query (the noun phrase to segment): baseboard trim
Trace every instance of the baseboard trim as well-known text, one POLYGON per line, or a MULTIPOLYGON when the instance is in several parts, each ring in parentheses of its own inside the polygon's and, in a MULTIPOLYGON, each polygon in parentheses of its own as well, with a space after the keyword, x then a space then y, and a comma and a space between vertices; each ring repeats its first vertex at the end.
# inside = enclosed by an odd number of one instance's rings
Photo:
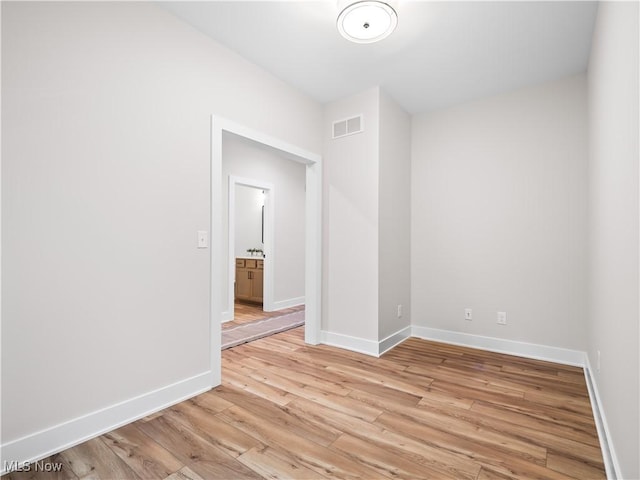
POLYGON ((408 326, 391 335, 378 342, 378 356, 379 356, 390 350, 412 336, 412 326, 408 326))
POLYGON ((320 342, 327 345, 345 349, 359 353, 377 357, 379 354, 379 346, 377 341, 369 340, 342 334, 322 330, 320 333, 320 342))
POLYGON ((321 331, 320 341, 324 344, 368 355, 377 357, 401 343, 411 336, 412 329, 410 325, 400 330, 379 341, 369 340, 342 334, 326 331, 321 331))
POLYGON ((234 318, 234 313, 228 310, 221 313, 221 323, 225 323, 233 320, 234 318))
POLYGON ((305 304, 305 296, 300 296, 302 297, 297 297, 285 300, 278 301, 274 301, 272 304, 273 309, 269 311, 276 311, 288 308, 290 308, 305 304))
POLYGON ((588 354, 585 354, 585 358, 586 364, 584 368, 585 379, 588 390, 594 418, 601 448, 607 476, 608 479, 618 479, 623 478, 621 472, 620 465, 613 445, 611 441, 611 437, 596 382, 592 372, 591 366, 588 354))
POLYGON ((61 451, 74 446, 180 402, 211 389, 212 374, 208 371, 192 377, 79 417, 18 439, 3 444, 0 448, 0 458, 2 462, 0 475, 5 474, 6 462, 17 462, 21 466, 28 462, 33 463, 61 451))
POLYGON ((522 357, 553 362, 568 365, 585 367, 585 353, 580 351, 504 339, 483 336, 413 325, 412 330, 412 336, 420 338, 489 351, 514 355, 522 357))

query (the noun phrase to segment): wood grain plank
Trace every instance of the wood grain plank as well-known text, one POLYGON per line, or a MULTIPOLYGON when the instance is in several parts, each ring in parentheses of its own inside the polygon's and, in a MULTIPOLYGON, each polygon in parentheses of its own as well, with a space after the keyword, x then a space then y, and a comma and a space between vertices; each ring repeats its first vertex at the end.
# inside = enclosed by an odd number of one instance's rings
POLYGON ((352 398, 334 394, 297 382, 288 379, 272 373, 265 375, 255 373, 250 377, 285 391, 290 392, 296 396, 309 399, 321 405, 328 406, 345 411, 359 418, 372 421, 382 412, 382 410, 352 398))
POLYGON ((233 403, 226 401, 218 395, 216 395, 216 388, 208 392, 201 394, 190 399, 189 401, 203 410, 213 415, 229 407, 233 406, 233 403))
POLYGON ((520 428, 524 426, 530 429, 552 433, 558 437, 569 439, 599 448, 599 442, 597 436, 594 436, 594 431, 590 428, 586 428, 581 425, 576 425, 568 426, 544 419, 527 413, 515 412, 501 407, 480 402, 476 402, 472 407, 471 410, 482 414, 486 417, 495 418, 508 422, 520 428))
POLYGON ((437 472, 444 477, 453 476, 457 478, 474 478, 479 466, 463 456, 453 455, 446 451, 433 446, 428 442, 408 437, 402 433, 396 433, 385 426, 381 426, 376 423, 370 423, 341 412, 332 410, 304 399, 298 399, 288 405, 288 409, 315 422, 319 425, 329 423, 336 428, 340 428, 354 436, 373 443, 387 450, 421 465, 428 470, 437 472))
MULTIPOLYGON (((410 479, 435 477, 443 479, 449 479, 456 480, 463 477, 456 477, 452 475, 446 475, 442 472, 432 470, 399 456, 392 451, 380 447, 375 444, 347 434, 343 434, 332 445, 332 447, 343 452, 347 455, 356 459, 360 462, 376 470, 380 476, 402 479, 410 479)), ((468 478, 475 479, 475 474, 468 478)))
POLYGON ((409 406, 417 406, 423 397, 396 390, 387 386, 363 381, 356 380, 354 381, 346 381, 342 383, 350 388, 349 396, 363 402, 373 406, 381 410, 385 410, 388 402, 409 406))
POLYGON ((74 473, 80 478, 91 476, 98 478, 107 478, 117 480, 133 480, 141 478, 107 446, 103 438, 98 437, 81 444, 60 454, 70 466, 74 473))
POLYGON ((239 407, 232 407, 217 415, 222 419, 252 435, 262 443, 266 445, 273 445, 285 451, 289 451, 294 457, 296 464, 301 465, 323 476, 337 477, 347 479, 370 478, 378 478, 376 471, 349 458, 338 452, 301 437, 293 435, 285 428, 264 418, 256 416, 239 407))
POLYGON ((184 465, 175 456, 141 431, 135 423, 125 426, 104 435, 104 440, 108 447, 139 476, 143 478, 163 478, 181 469, 184 465))
POLYGON ((183 402, 171 408, 167 415, 172 419, 180 423, 193 432, 232 457, 236 458, 250 449, 261 445, 254 438, 227 424, 208 412, 201 409, 194 403, 188 402, 183 402))
POLYGON ((267 418, 284 428, 293 435, 302 437, 324 446, 331 444, 342 432, 326 423, 322 424, 318 424, 311 421, 303 415, 298 415, 289 409, 289 404, 283 407, 272 404, 259 397, 245 394, 241 391, 226 387, 222 388, 220 393, 228 399, 233 400, 236 405, 260 417, 267 418))
POLYGON ((214 479, 253 480, 263 479, 259 474, 242 463, 234 459, 233 461, 221 461, 199 460, 190 464, 190 469, 206 480, 214 479))
POLYGON ((508 446, 482 442, 467 437, 434 428, 427 424, 416 422, 411 418, 395 414, 383 414, 374 422, 393 431, 402 431, 404 435, 432 444, 439 451, 448 453, 472 461, 479 466, 486 467, 493 472, 497 472, 508 477, 513 477, 527 479, 552 479, 565 480, 569 477, 561 473, 549 469, 544 466, 545 461, 530 456, 525 453, 513 452, 508 446))
POLYGON ((421 396, 433 380, 430 378, 422 376, 409 376, 401 372, 396 372, 387 374, 374 370, 342 365, 333 365, 326 368, 330 372, 336 372, 375 384, 382 385, 397 390, 417 396, 421 396))
MULTIPOLYGON (((309 386, 313 388, 337 395, 344 396, 348 395, 351 390, 340 383, 334 381, 328 380, 331 376, 327 374, 327 370, 323 368, 322 376, 320 376, 299 371, 296 371, 295 378, 298 383, 305 386, 309 386)), ((282 378, 291 378, 291 369, 271 365, 266 367, 263 371, 267 373, 272 373, 282 378)))
POLYGON ((570 455, 561 454, 556 452, 550 451, 547 458, 547 467, 553 470, 575 477, 594 480, 607 478, 603 469, 602 462, 585 459, 572 458, 570 455))
POLYGON ((478 475, 477 480, 513 480, 517 478, 517 477, 496 472, 489 468, 484 465, 478 475))
POLYGON ((274 387, 232 370, 225 370, 226 375, 223 379, 223 385, 230 385, 245 391, 264 398, 278 405, 286 405, 291 399, 291 394, 284 390, 274 387))
POLYGON ((246 465, 264 478, 277 479, 303 480, 307 479, 328 478, 299 464, 294 456, 278 448, 265 446, 252 449, 239 457, 239 461, 246 465))
POLYGON ((140 429, 153 438, 183 463, 196 473, 206 479, 213 478, 260 478, 255 473, 216 446, 211 444, 201 437, 195 434, 179 422, 171 418, 169 413, 161 417, 140 425, 140 429))
POLYGON ((165 477, 165 480, 205 480, 201 476, 194 472, 188 467, 183 467, 183 468, 167 477, 165 477))

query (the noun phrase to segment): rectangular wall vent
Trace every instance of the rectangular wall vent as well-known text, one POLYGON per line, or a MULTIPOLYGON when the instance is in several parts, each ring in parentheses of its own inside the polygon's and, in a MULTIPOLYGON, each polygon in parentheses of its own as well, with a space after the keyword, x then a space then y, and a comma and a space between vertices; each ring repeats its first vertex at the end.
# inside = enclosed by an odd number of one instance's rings
POLYGON ((363 130, 363 120, 362 115, 334 122, 333 125, 333 139, 362 132, 363 130))

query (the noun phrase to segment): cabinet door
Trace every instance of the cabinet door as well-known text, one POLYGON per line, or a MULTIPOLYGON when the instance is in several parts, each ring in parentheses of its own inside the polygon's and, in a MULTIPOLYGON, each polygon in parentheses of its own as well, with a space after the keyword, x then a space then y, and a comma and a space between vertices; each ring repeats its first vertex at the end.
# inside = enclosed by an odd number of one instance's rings
POLYGON ((252 271, 252 301, 263 303, 263 269, 256 269, 252 271))
POLYGON ((251 300, 252 294, 252 287, 251 272, 253 271, 245 268, 236 268, 236 282, 235 286, 236 290, 236 298, 243 300, 251 300))

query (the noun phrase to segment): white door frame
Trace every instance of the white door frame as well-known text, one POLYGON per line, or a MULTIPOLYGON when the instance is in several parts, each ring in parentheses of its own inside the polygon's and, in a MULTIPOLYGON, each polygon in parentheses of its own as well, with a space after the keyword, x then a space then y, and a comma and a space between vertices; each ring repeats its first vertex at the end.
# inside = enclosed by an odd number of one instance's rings
POLYGON ((281 157, 302 163, 306 166, 305 233, 305 342, 312 344, 318 344, 320 340, 321 298, 321 216, 322 194, 322 164, 320 155, 310 152, 271 136, 212 114, 211 121, 211 257, 210 272, 210 350, 211 384, 215 386, 221 384, 221 334, 222 312, 221 306, 222 286, 222 276, 220 266, 224 264, 222 229, 222 145, 223 131, 239 136, 276 151, 281 157))
POLYGON ((228 209, 229 213, 228 234, 228 307, 220 321, 231 321, 234 317, 234 302, 235 298, 233 286, 235 281, 235 257, 238 253, 235 249, 235 198, 236 186, 240 185, 260 189, 265 192, 264 203, 264 212, 263 233, 264 237, 263 306, 263 311, 274 311, 274 272, 273 268, 274 262, 274 237, 275 187, 270 183, 229 174, 228 185, 228 209))

